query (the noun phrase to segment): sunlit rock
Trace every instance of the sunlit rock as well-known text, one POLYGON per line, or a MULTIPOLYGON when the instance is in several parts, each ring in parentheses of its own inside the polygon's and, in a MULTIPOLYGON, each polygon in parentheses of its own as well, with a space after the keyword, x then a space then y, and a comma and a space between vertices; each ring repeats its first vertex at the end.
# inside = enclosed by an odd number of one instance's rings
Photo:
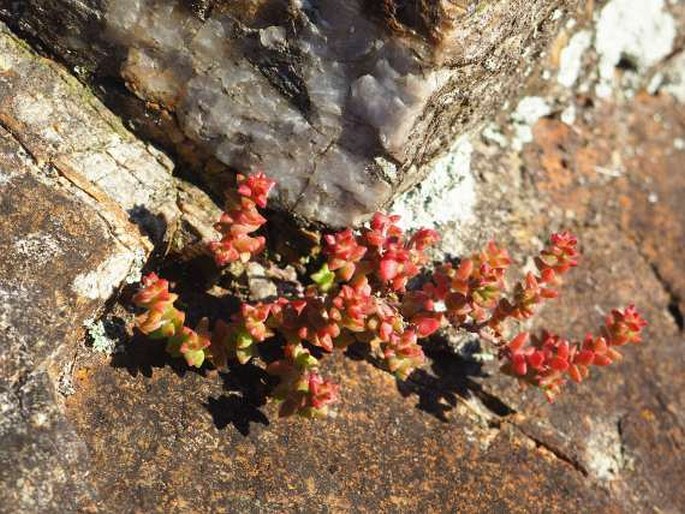
MULTIPOLYGON (((359 222, 376 209, 388 205, 396 195, 415 184, 431 170, 431 163, 450 148, 456 138, 474 128, 515 94, 527 68, 522 64, 528 54, 541 51, 564 19, 555 8, 562 6, 570 11, 580 2, 556 0, 493 2, 454 0, 409 2, 358 0, 286 0, 200 1, 152 0, 65 1, 56 6, 45 0, 30 0, 19 10, 8 0, 0 0, 21 30, 32 32, 73 64, 88 66, 92 78, 116 77, 149 106, 173 113, 168 132, 180 132, 170 140, 199 160, 201 169, 210 157, 230 168, 246 171, 264 170, 277 179, 280 205, 305 218, 336 225, 359 222), (45 11, 65 20, 59 31, 45 25, 45 11)), ((225 172, 212 167, 203 176, 215 188, 225 187, 225 172)))

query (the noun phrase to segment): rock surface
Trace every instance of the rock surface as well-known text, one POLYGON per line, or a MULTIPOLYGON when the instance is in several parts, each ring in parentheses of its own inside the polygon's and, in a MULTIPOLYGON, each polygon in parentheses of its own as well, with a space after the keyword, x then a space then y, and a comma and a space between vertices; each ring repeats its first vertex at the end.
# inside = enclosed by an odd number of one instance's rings
POLYGON ((123 127, 120 120, 103 106, 93 95, 63 69, 48 60, 39 58, 9 32, 4 25, 0 26, 0 125, 15 137, 38 165, 52 167, 63 179, 71 182, 93 201, 108 205, 101 216, 109 217, 113 225, 135 222, 159 247, 168 242, 178 218, 175 195, 171 174, 173 163, 162 153, 153 147, 142 143, 123 127))
MULTIPOLYGON (((626 0, 612 0, 559 33, 542 65, 520 89, 529 94, 510 112, 500 112, 479 136, 461 140, 439 174, 421 188, 442 200, 426 204, 432 209, 454 197, 441 189, 461 175, 475 196, 468 223, 457 230, 449 218, 439 218, 449 251, 462 253, 494 237, 509 246, 517 260, 536 251, 549 230, 571 227, 582 239, 583 265, 571 273, 561 299, 547 306, 536 323, 578 337, 596 328, 606 310, 634 301, 650 322, 643 345, 626 348, 624 362, 597 373, 579 387, 569 387, 553 406, 496 371, 496 363, 455 353, 437 341, 426 347, 430 362, 401 385, 356 354, 328 359, 325 371, 341 382, 343 395, 337 418, 314 423, 299 420, 277 421, 275 406, 265 400, 268 379, 257 366, 237 367, 222 375, 194 372, 166 356, 157 343, 134 338, 110 358, 79 344, 82 325, 105 301, 85 297, 76 277, 97 270, 125 245, 145 251, 149 246, 128 220, 130 205, 114 199, 116 191, 92 195, 98 175, 68 151, 96 153, 110 144, 86 144, 84 132, 46 124, 37 114, 48 108, 62 121, 61 104, 83 109, 82 126, 100 127, 100 117, 114 119, 59 68, 32 55, 5 31, 0 62, 0 141, 0 248, 11 249, 0 258, 0 326, 8 342, 0 355, 0 502, 11 511, 32 512, 362 511, 401 512, 682 512, 685 508, 682 475, 685 464, 685 358, 682 351, 685 275, 679 259, 685 249, 682 164, 685 160, 685 108, 679 99, 685 6, 649 0, 663 27, 676 23, 669 54, 659 61, 639 54, 630 66, 595 37, 616 12, 633 17, 614 41, 630 50, 635 29, 642 38, 651 24, 637 19, 626 0), (38 113, 25 114, 14 99, 35 94, 38 113), (70 103, 70 90, 90 100, 70 103), (111 218, 107 217, 114 204, 124 215, 111 218), (612 61, 613 76, 599 69, 612 61), (54 391, 75 392, 65 399, 54 391)), ((207 237, 216 208, 201 192, 185 184, 180 192, 181 225, 197 239, 207 237)), ((212 292, 196 291, 188 308, 226 309, 212 292)), ((270 294, 262 280, 270 270, 255 269, 245 294, 270 294)), ((416 197, 404 204, 418 223, 423 199, 416 197)), ((199 16, 212 19, 211 3, 195 2, 199 16)), ((434 41, 423 20, 413 20, 419 36, 434 41)), ((113 131, 129 145, 146 147, 118 128, 113 131)), ((36 15, 36 2, 23 2, 25 20, 36 15)), ((187 273, 185 289, 196 289, 201 277, 187 273)), ((97 45, 74 58, 108 54, 97 45)), ((72 10, 64 9, 65 26, 78 26, 72 10)), ((109 175, 137 176, 138 164, 109 175)), ((124 306, 117 306, 111 316, 130 317, 124 306)), ((167 168, 141 150, 144 162, 167 168)))
POLYGON ((564 21, 582 12, 581 0, 511 0, 507 2, 444 0, 439 2, 303 1, 265 0, 191 2, 148 0, 69 1, 31 0, 19 3, 7 0, 0 1, 0 12, 13 27, 29 35, 80 72, 100 83, 125 82, 128 89, 158 112, 145 118, 141 103, 135 120, 148 135, 177 151, 202 168, 204 178, 220 194, 226 183, 225 165, 242 170, 264 169, 277 179, 280 205, 309 220, 338 225, 356 223, 423 178, 433 160, 445 153, 456 136, 470 132, 518 94, 519 85, 534 68, 529 64, 544 52, 564 21))
POLYGON ((71 380, 77 341, 82 340, 84 321, 97 315, 104 303, 127 279, 134 281, 153 248, 152 240, 162 248, 178 216, 170 161, 157 151, 139 142, 85 89, 56 65, 35 55, 0 24, 0 249, 0 333, 4 336, 0 356, 0 502, 4 512, 76 512, 96 498, 97 491, 88 480, 88 449, 64 415, 62 395, 74 392, 71 380))
MULTIPOLYGON (((552 228, 571 227, 583 241, 583 266, 572 273, 561 299, 544 310, 538 323, 579 338, 602 322, 602 312, 634 300, 650 321, 644 344, 628 350, 623 362, 570 389, 553 406, 533 391, 521 391, 494 367, 464 360, 438 346, 427 350, 433 362, 395 390, 391 378, 359 358, 335 358, 327 371, 341 379, 344 395, 338 418, 317 424, 300 421, 274 421, 275 407, 264 402, 265 377, 256 369, 237 369, 217 378, 184 371, 155 348, 134 341, 110 367, 91 356, 80 361, 84 377, 68 411, 93 450, 102 506, 113 508, 125 499, 120 487, 113 483, 120 471, 125 477, 121 483, 135 483, 135 492, 126 499, 143 510, 252 510, 681 512, 685 508, 680 476, 684 467, 684 358, 680 282, 684 278, 678 257, 684 249, 685 211, 680 207, 685 107, 665 92, 649 96, 635 91, 651 82, 649 68, 619 73, 611 84, 611 99, 596 100, 595 87, 604 83, 589 45, 579 55, 579 70, 571 71, 551 54, 546 68, 575 85, 572 91, 552 76, 529 84, 536 96, 470 142, 468 172, 475 178, 478 201, 468 231, 457 232, 461 244, 472 248, 494 235, 511 246, 516 258, 536 251, 540 241, 552 228), (120 446, 111 447, 111 433, 122 434, 120 446), (193 490, 193 476, 211 476, 193 490), (136 436, 135 446, 122 442, 136 436)), ((558 54, 568 45, 573 33, 561 37, 558 54)), ((584 24, 574 30, 594 34, 595 26, 584 24)))

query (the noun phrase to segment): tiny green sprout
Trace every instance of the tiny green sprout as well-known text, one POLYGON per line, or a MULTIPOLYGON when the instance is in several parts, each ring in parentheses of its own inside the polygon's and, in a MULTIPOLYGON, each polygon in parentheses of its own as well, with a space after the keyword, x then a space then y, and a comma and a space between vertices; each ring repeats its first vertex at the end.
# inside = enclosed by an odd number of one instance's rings
POLYGON ((333 287, 335 279, 335 273, 330 270, 327 263, 324 263, 318 272, 311 275, 312 280, 317 284, 320 290, 324 293, 328 291, 333 287))
POLYGON ((242 364, 247 363, 256 353, 256 349, 253 337, 244 329, 240 329, 235 336, 235 352, 237 360, 242 364))

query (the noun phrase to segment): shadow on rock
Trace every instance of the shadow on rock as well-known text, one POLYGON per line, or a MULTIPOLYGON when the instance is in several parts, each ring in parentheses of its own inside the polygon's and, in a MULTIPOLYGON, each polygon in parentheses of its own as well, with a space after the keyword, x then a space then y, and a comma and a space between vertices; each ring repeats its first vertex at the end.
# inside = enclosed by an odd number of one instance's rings
POLYGON ((167 230, 167 222, 164 216, 160 213, 156 214, 152 212, 144 205, 139 204, 128 210, 129 220, 138 226, 142 235, 148 235, 156 247, 161 247, 167 230))
POLYGON ((172 358, 166 351, 164 342, 159 340, 152 340, 140 334, 136 334, 124 344, 121 351, 112 355, 110 365, 115 368, 125 368, 133 378, 141 374, 148 378, 152 377, 154 367, 160 369, 168 366, 174 370, 178 375, 182 376, 191 369, 181 360, 172 358))
MULTIPOLYGON (((474 378, 488 376, 483 370, 483 364, 467 357, 461 356, 449 347, 445 338, 433 337, 421 345, 430 365, 429 369, 417 369, 404 381, 397 380, 397 388, 403 397, 418 396, 417 408, 434 416, 444 422, 448 421, 446 414, 456 406, 458 401, 457 397, 468 399, 476 396, 486 407, 499 416, 505 416, 514 412, 507 405, 485 392, 482 387, 474 378)), ((346 356, 354 360, 363 360, 380 369, 387 370, 382 360, 373 355, 368 345, 356 343, 347 348, 346 356)), ((465 355, 479 352, 481 347, 477 344, 475 348, 463 348, 465 355)))
POLYGON ((482 387, 474 378, 489 376, 484 372, 482 363, 460 356, 450 349, 445 340, 438 338, 433 338, 424 345, 424 352, 430 361, 430 370, 420 369, 416 371, 405 381, 398 381, 397 386, 400 393, 405 397, 416 395, 418 399, 417 408, 430 414, 442 421, 448 421, 446 414, 456 406, 459 397, 466 400, 476 396, 490 411, 499 416, 506 416, 516 412, 498 399, 484 391, 482 387))
POLYGON ((188 367, 182 359, 173 358, 165 351, 164 344, 157 340, 150 340, 139 334, 126 343, 125 351, 112 355, 111 366, 115 368, 124 368, 134 377, 141 375, 150 378, 155 368, 161 369, 168 367, 181 377, 188 373, 196 373, 209 378, 221 377, 223 388, 227 393, 211 398, 201 405, 211 414, 215 425, 220 431, 232 424, 243 436, 249 435, 251 423, 258 423, 268 427, 269 423, 267 416, 259 409, 266 404, 268 395, 273 385, 273 380, 263 369, 251 364, 244 365, 232 364, 227 372, 208 371, 205 367, 199 369, 188 367))
POLYGON ((265 414, 243 397, 238 395, 221 395, 217 398, 210 397, 207 403, 202 404, 212 416, 213 421, 218 430, 222 430, 232 424, 244 437, 250 434, 250 423, 258 423, 268 427, 269 421, 265 414))
POLYGON ((232 424, 244 437, 249 434, 251 423, 258 423, 268 427, 269 423, 267 416, 259 409, 266 404, 272 380, 263 369, 251 364, 243 365, 234 364, 230 366, 228 372, 221 372, 220 375, 223 381, 223 386, 228 394, 223 394, 216 398, 211 397, 203 405, 210 413, 217 429, 222 430, 232 424))

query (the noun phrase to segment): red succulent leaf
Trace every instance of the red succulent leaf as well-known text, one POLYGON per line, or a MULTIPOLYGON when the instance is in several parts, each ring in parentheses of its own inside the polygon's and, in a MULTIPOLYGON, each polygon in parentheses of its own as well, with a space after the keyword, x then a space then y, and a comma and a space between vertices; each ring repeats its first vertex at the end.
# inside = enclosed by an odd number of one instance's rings
POLYGON ((528 341, 530 336, 529 332, 522 332, 512 339, 507 345, 510 351, 514 353, 519 352, 528 341))
POLYGON ((522 354, 514 354, 511 359, 512 364, 512 368, 515 374, 521 376, 525 376, 527 373, 527 365, 525 356, 522 354))
POLYGON ((641 342, 641 333, 644 327, 647 326, 647 322, 641 317, 634 305, 631 304, 623 310, 615 309, 607 316, 604 331, 610 345, 619 346, 629 343, 637 343, 641 342))
POLYGON ((395 259, 387 258, 380 261, 379 268, 379 276, 382 281, 386 282, 391 280, 395 278, 399 272, 400 267, 399 263, 395 259))
POLYGON ((442 313, 422 313, 412 317, 412 322, 415 326, 419 338, 424 338, 428 337, 434 333, 440 328, 443 317, 442 313))
POLYGON ((270 179, 262 172, 259 172, 255 174, 247 177, 240 174, 237 175, 238 183, 238 193, 243 196, 249 198, 262 208, 266 207, 268 194, 275 185, 275 181, 270 179))

